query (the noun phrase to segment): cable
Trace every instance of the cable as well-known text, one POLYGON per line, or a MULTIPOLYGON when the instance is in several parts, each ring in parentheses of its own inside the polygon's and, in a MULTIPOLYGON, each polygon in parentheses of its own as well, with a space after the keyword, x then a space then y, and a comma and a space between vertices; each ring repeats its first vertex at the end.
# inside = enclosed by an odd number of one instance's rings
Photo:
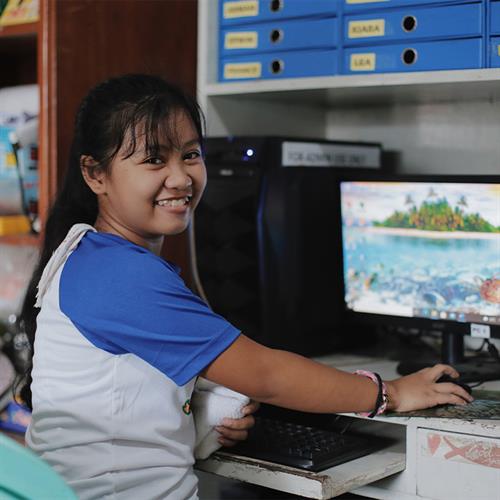
POLYGON ((487 342, 487 339, 484 339, 480 346, 478 347, 479 348, 473 349, 473 351, 478 353, 482 351, 484 347, 487 342))
POLYGON ((479 348, 474 349, 474 352, 479 353, 484 350, 485 345, 487 347, 487 351, 492 358, 497 361, 500 362, 500 354, 498 350, 494 344, 488 339, 484 339, 479 348))
POLYGON ((498 350, 494 344, 492 343, 487 339, 485 339, 483 343, 483 346, 485 342, 487 345, 487 349, 492 358, 493 358, 497 361, 500 362, 500 355, 498 350))
POLYGON ((210 307, 210 305, 199 276, 197 258, 195 238, 195 232, 194 227, 195 225, 194 216, 192 216, 188 228, 188 246, 189 258, 191 269, 193 279, 195 287, 195 291, 210 307))
POLYGON ((341 436, 343 434, 350 428, 354 421, 353 417, 350 421, 348 421, 346 425, 340 431, 341 436))

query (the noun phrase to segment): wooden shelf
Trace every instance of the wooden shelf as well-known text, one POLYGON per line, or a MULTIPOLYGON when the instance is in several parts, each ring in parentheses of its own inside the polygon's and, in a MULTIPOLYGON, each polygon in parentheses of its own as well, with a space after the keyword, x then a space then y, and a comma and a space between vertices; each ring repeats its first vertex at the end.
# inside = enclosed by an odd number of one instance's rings
POLYGON ((10 235, 0 236, 0 245, 5 245, 3 244, 11 245, 34 246, 38 246, 40 243, 40 235, 34 234, 16 234, 10 235))
POLYGON ((29 37, 36 37, 38 32, 39 26, 39 22, 31 22, 33 23, 28 23, 10 26, 0 27, 0 39, 6 38, 29 37))

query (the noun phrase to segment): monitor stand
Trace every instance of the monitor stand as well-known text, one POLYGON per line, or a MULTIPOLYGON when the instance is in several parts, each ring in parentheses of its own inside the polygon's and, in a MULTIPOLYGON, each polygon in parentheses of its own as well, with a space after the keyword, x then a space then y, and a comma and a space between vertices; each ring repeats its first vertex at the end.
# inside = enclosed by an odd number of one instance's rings
POLYGON ((460 373, 460 380, 467 383, 472 382, 481 382, 491 380, 500 380, 500 363, 498 360, 475 357, 466 358, 464 354, 464 340, 462 335, 449 332, 442 332, 441 359, 413 360, 400 362, 397 368, 398 373, 402 375, 407 375, 423 368, 431 366, 437 363, 443 363, 451 365, 460 373))

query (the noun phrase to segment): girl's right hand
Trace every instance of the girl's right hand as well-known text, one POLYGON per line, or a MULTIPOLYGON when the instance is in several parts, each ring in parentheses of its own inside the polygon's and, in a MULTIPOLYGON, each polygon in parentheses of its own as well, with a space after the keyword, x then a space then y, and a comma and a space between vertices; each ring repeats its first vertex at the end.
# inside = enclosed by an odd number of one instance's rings
POLYGON ((463 405, 473 401, 473 397, 467 393, 467 391, 458 385, 451 382, 435 383, 442 375, 446 374, 456 379, 459 375, 458 372, 451 366, 442 364, 438 364, 432 367, 423 369, 414 373, 386 383, 389 400, 388 409, 397 412, 403 412, 423 409, 440 404, 452 404, 463 405))

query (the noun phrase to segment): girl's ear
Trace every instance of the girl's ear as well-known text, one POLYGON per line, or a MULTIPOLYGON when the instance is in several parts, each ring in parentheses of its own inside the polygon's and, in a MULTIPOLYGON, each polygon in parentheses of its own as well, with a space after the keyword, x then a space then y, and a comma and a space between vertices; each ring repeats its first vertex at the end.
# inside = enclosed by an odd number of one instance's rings
POLYGON ((106 193, 105 173, 96 161, 90 156, 85 155, 80 156, 80 166, 83 177, 85 181, 91 190, 97 195, 101 195, 106 193))

